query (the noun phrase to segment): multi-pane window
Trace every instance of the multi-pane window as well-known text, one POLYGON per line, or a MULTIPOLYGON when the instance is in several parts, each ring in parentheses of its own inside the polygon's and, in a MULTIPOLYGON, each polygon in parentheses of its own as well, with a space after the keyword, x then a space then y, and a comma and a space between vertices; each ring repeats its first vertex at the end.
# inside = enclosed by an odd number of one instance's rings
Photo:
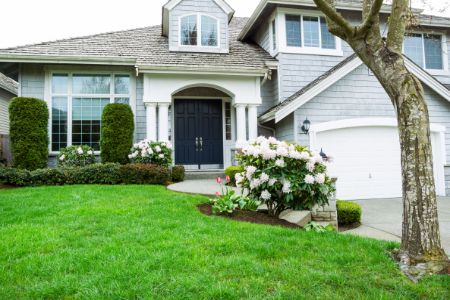
POLYGON ((413 33, 406 35, 404 43, 404 52, 406 56, 407 56, 417 64, 422 67, 426 69, 433 70, 442 70, 444 67, 443 62, 442 39, 442 35, 431 34, 413 33))
POLYGON ((51 140, 51 150, 55 152, 69 145, 88 145, 92 147, 96 150, 100 150, 101 117, 104 107, 109 103, 130 103, 130 75, 120 75, 102 74, 98 75, 86 74, 52 74, 52 81, 51 140))
POLYGON ((219 25, 218 20, 212 17, 204 15, 190 15, 188 16, 181 17, 180 22, 180 44, 184 46, 192 46, 213 47, 217 47, 219 43, 219 25))
POLYGON ((231 108, 231 104, 228 102, 226 102, 225 105, 225 126, 226 140, 232 140, 232 127, 231 108))
POLYGON ((286 41, 288 47, 305 47, 309 48, 336 49, 336 39, 328 30, 325 18, 321 17, 296 15, 287 14, 285 17, 286 25, 286 41))

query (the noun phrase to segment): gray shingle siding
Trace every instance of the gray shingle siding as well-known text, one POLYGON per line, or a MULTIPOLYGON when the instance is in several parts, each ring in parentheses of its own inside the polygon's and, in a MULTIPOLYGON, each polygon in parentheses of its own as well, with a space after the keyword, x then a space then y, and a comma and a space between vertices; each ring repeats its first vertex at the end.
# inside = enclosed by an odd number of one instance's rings
MULTIPOLYGON (((314 124, 346 119, 372 117, 385 117, 396 118, 395 112, 388 96, 375 77, 370 75, 366 66, 361 66, 346 76, 297 110, 295 112, 297 120, 303 120, 307 117, 314 124)), ((428 105, 430 117, 430 122, 441 125, 446 127, 445 137, 447 161, 450 162, 450 103, 437 94, 427 86, 424 86, 426 98, 428 105)), ((300 144, 305 145, 309 145, 309 136, 298 134, 297 139, 300 144)), ((450 167, 446 167, 446 185, 450 193, 450 167)), ((301 132, 300 128, 302 122, 298 122, 295 126, 299 126, 297 132, 301 132)), ((288 132, 287 126, 283 123, 283 132, 288 132)), ((294 125, 292 119, 287 122, 294 125)), ((284 133, 285 137, 290 134, 284 133)))
POLYGON ((228 16, 214 1, 208 0, 183 0, 170 12, 170 29, 169 36, 171 49, 180 47, 179 43, 180 33, 179 35, 180 17, 191 14, 195 14, 199 13, 211 16, 219 20, 220 26, 220 48, 216 49, 209 49, 210 52, 228 52, 228 41, 227 37, 228 31, 228 16))
POLYGON ((258 115, 262 114, 263 113, 278 103, 278 75, 276 71, 272 72, 272 76, 271 80, 267 80, 264 85, 261 86, 261 91, 262 105, 258 107, 258 115))
POLYGON ((295 142, 294 129, 293 131, 294 118, 294 114, 290 114, 290 115, 283 119, 283 120, 276 124, 276 138, 280 140, 291 142, 295 142))
POLYGON ((22 66, 21 71, 20 84, 19 88, 21 89, 21 97, 31 97, 41 99, 45 99, 45 73, 43 65, 35 64, 27 64, 22 66))

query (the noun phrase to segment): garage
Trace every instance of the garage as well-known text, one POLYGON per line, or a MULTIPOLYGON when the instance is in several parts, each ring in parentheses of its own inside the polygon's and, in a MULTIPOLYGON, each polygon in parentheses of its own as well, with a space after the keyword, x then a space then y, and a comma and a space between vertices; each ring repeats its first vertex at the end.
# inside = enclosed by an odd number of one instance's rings
MULTIPOLYGON (((311 128, 311 148, 317 151, 322 150, 333 159, 329 166, 329 175, 338 178, 337 185, 337 198, 347 200, 377 198, 393 198, 402 196, 402 189, 400 151, 399 138, 395 119, 374 118, 356 119, 338 121, 319 124, 311 128)), ((431 128, 432 134, 433 156, 436 185, 438 195, 445 196, 445 179, 444 175, 445 153, 444 127, 432 124, 431 128)))

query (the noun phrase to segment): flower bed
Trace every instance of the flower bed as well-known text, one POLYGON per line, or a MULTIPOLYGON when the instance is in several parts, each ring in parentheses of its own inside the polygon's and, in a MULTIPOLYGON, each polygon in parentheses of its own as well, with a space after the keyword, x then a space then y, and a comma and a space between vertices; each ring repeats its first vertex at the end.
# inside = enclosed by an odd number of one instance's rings
POLYGON ((327 167, 321 156, 312 152, 301 146, 279 141, 274 138, 259 138, 246 144, 237 156, 238 161, 245 171, 236 175, 236 184, 247 191, 249 197, 259 200, 266 204, 271 215, 277 216, 283 211, 290 208, 298 210, 310 210, 317 205, 321 206, 327 205, 334 192, 334 187, 331 179, 327 174, 327 167))

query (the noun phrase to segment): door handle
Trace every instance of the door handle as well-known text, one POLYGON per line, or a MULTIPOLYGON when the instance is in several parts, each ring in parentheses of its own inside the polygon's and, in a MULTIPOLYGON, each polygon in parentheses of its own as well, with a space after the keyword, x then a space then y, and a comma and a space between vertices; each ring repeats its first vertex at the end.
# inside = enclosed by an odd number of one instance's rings
POLYGON ((197 137, 195 138, 196 152, 200 151, 199 150, 199 138, 197 137))
POLYGON ((200 150, 202 153, 203 149, 203 139, 204 138, 200 137, 200 148, 201 146, 200 150))

